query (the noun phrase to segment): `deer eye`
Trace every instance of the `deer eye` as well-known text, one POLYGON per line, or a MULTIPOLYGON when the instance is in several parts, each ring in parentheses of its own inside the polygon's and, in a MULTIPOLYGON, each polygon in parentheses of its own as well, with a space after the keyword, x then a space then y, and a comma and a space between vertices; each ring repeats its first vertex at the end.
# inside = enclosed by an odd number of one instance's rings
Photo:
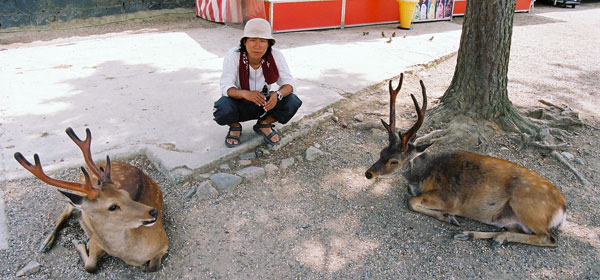
POLYGON ((118 205, 114 204, 112 205, 107 209, 110 211, 114 211, 119 209, 120 207, 118 205))
POLYGON ((395 165, 399 164, 399 161, 397 160, 391 160, 390 163, 391 165, 395 165))

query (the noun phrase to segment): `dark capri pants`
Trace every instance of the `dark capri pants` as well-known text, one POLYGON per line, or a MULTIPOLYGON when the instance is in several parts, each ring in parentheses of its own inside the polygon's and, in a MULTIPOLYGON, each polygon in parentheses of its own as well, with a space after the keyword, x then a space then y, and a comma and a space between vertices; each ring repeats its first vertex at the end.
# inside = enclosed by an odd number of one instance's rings
MULTIPOLYGON (((214 103, 214 120, 220 125, 224 125, 251 120, 258 119, 260 115, 264 112, 262 108, 251 102, 244 101, 241 99, 236 99, 229 97, 223 96, 214 103)), ((302 102, 296 95, 292 93, 277 102, 276 106, 272 109, 264 116, 259 120, 263 120, 270 116, 271 116, 281 124, 286 124, 296 113, 302 104, 302 102)))

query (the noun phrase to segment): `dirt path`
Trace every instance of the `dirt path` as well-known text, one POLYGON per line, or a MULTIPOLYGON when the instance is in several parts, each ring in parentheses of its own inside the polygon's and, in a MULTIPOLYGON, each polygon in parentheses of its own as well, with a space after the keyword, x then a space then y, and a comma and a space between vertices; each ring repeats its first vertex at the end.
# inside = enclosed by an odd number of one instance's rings
MULTIPOLYGON (((599 118, 600 68, 599 39, 591 26, 600 26, 600 7, 582 5, 574 10, 536 9, 536 14, 517 14, 511 55, 509 92, 511 101, 518 107, 544 106, 536 100, 543 99, 579 112, 587 126, 573 127, 564 150, 575 157, 570 161, 593 185, 583 188, 573 174, 547 154, 522 149, 507 136, 493 139, 477 147, 459 147, 436 143, 431 151, 459 148, 484 153, 516 162, 545 176, 559 187, 567 200, 569 218, 559 237, 559 248, 552 249, 514 244, 492 249, 486 241, 459 242, 452 239, 458 228, 408 210, 406 204, 408 197, 404 180, 395 178, 367 181, 362 174, 375 159, 388 138, 382 129, 360 129, 355 126, 358 122, 375 122, 387 116, 387 80, 352 95, 333 107, 336 119, 327 120, 317 129, 277 151, 252 161, 253 166, 279 165, 282 159, 295 158, 295 164, 284 170, 280 169, 264 179, 247 181, 213 199, 187 198, 189 188, 202 182, 200 175, 185 182, 173 182, 166 179, 143 157, 132 158, 131 162, 142 168, 162 186, 165 198, 165 221, 171 247, 159 273, 149 274, 111 257, 104 257, 97 274, 87 274, 71 244, 72 239, 85 239, 74 218, 70 219, 52 250, 44 254, 38 252, 37 248, 63 207, 61 195, 34 179, 4 182, 2 187, 9 227, 10 249, 1 252, 0 277, 12 280, 18 270, 32 260, 41 263, 41 270, 31 275, 31 279, 143 279, 173 279, 186 278, 209 279, 390 279, 419 278, 462 279, 466 278, 599 279, 600 219, 598 188, 600 184, 600 149, 598 123, 599 118), (316 146, 325 153, 315 161, 304 160, 304 152, 311 146, 316 146)), ((451 82, 456 56, 426 69, 417 69, 407 73, 397 107, 398 127, 407 128, 415 117, 407 94, 419 92, 418 79, 425 80, 432 107, 451 82)), ((461 218, 461 229, 488 230, 493 228, 461 218)), ((78 177, 78 169, 69 169, 55 176, 73 180, 78 177)), ((236 160, 228 162, 232 170, 211 170, 232 173, 243 167, 236 160)))

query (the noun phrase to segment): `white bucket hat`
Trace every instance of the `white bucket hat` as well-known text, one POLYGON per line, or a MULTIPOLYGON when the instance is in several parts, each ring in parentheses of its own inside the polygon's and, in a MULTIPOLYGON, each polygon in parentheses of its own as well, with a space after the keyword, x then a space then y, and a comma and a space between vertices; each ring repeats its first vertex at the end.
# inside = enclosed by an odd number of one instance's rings
POLYGON ((259 38, 276 41, 275 40, 272 35, 270 23, 264 19, 260 18, 253 18, 247 22, 244 29, 244 33, 242 38, 259 38))

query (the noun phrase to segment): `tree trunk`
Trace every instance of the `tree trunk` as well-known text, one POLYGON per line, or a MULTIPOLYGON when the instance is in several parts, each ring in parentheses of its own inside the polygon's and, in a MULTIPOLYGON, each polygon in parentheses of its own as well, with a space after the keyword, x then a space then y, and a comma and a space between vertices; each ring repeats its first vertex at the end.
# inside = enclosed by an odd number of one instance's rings
POLYGON ((509 129, 530 127, 522 124, 524 120, 516 111, 508 98, 507 88, 508 76, 507 78, 515 5, 517 0, 468 0, 467 4, 455 71, 451 84, 441 99, 441 103, 432 114, 439 114, 440 119, 447 119, 457 115, 465 115, 470 118, 495 122, 509 129))
POLYGON ((487 138, 497 133, 496 128, 500 127, 505 132, 510 131, 520 133, 520 139, 515 139, 522 147, 531 146, 550 151, 559 162, 566 163, 567 167, 572 170, 584 185, 589 185, 588 181, 584 178, 555 150, 561 146, 555 140, 562 142, 565 135, 564 130, 550 127, 551 124, 581 124, 578 118, 564 117, 566 112, 561 111, 554 121, 544 122, 539 126, 519 114, 508 98, 507 87, 508 79, 507 75, 508 71, 515 5, 517 0, 468 0, 466 9, 455 71, 451 84, 442 97, 440 105, 432 109, 426 120, 429 126, 437 127, 436 123, 447 123, 446 128, 435 130, 422 137, 422 141, 429 141, 433 138, 443 138, 447 144, 464 146, 485 144, 487 138), (558 138, 552 137, 559 134, 558 138))

